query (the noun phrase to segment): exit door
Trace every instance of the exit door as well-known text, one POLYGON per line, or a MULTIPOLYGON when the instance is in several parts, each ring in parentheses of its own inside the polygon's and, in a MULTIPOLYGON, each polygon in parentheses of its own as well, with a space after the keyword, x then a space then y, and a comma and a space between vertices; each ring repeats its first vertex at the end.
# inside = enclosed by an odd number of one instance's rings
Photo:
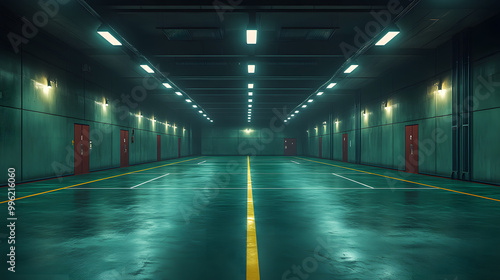
POLYGON ((180 159, 181 155, 181 138, 178 138, 178 156, 180 159))
POLYGON ((343 152, 343 162, 347 162, 348 160, 348 134, 343 134, 342 150, 343 152))
POLYGON ((161 135, 157 135, 157 161, 160 161, 161 159, 161 135))
POLYGON ((90 146, 89 141, 89 126, 87 125, 74 124, 74 175, 89 173, 89 150, 90 146))
POLYGON ((296 142, 297 142, 295 138, 284 138, 284 155, 287 156, 293 156, 297 155, 297 146, 296 142))
POLYGON ((319 137, 319 158, 322 158, 322 137, 319 137))
POLYGON ((405 127, 405 138, 406 136, 405 143, 405 171, 411 173, 419 173, 418 160, 418 125, 410 125, 405 127))
POLYGON ((120 163, 121 161, 120 167, 125 167, 129 166, 129 131, 127 130, 120 130, 120 163))

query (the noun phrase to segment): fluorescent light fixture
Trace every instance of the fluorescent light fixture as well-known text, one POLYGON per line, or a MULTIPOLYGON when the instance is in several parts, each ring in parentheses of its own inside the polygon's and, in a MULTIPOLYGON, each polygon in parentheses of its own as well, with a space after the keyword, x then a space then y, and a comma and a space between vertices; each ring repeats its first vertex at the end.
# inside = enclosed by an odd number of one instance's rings
POLYGON ((148 73, 154 73, 153 69, 150 68, 152 67, 148 66, 150 65, 144 64, 139 65, 148 73))
MULTIPOLYGON (((336 83, 331 83, 326 87, 329 89, 334 88, 332 87, 336 86, 336 83)), ((318 95, 320 95, 319 93, 318 95)))
POLYGON ((186 102, 191 103, 192 101, 190 99, 186 99, 186 102))
POLYGON ((248 120, 249 124, 251 121, 252 120, 248 120))
POLYGON ((286 118, 289 120, 292 118, 290 117, 286 118))
POLYGON ((199 106, 195 105, 192 105, 193 108, 197 108, 199 106))
POLYGON ((253 110, 249 108, 248 111, 251 112, 253 110))
POLYGON ((249 121, 251 118, 252 117, 248 117, 249 121))
POLYGON ((248 92, 249 97, 250 96, 253 96, 253 92, 248 92))
POLYGON ((97 33, 105 39, 111 44, 114 46, 120 46, 123 44, 115 38, 109 31, 97 31, 97 33))
POLYGON ((360 65, 352 65, 348 67, 344 72, 345 73, 351 73, 360 65))
POLYGON ((302 104, 302 108, 306 108, 308 106, 304 104, 303 106, 302 104))
POLYGON ((253 102, 253 99, 248 99, 248 102, 253 102))
POLYGON ((200 114, 204 112, 200 110, 198 111, 200 114))
POLYGON ((378 46, 383 46, 385 45, 400 33, 399 31, 388 31, 386 35, 381 38, 375 45, 378 46))
POLYGON ((257 42, 257 30, 248 30, 246 31, 247 35, 247 44, 256 44, 257 42))
POLYGON ((173 87, 168 83, 163 83, 163 86, 168 89, 171 89, 173 87))
POLYGON ((324 92, 319 92, 318 91, 317 96, 320 96, 324 94, 324 92))
POLYGON ((252 64, 248 65, 248 73, 255 73, 255 70, 256 66, 254 65, 250 65, 252 64))
POLYGON ((253 106, 250 104, 247 106, 250 108, 253 106))
POLYGON ((213 120, 211 120, 209 121, 213 123, 213 120))
POLYGON ((291 114, 291 117, 294 117, 295 115, 296 114, 291 114))
POLYGON ((254 87, 254 84, 248 84, 248 88, 251 89, 255 88, 254 87))
POLYGON ((288 120, 284 120, 285 124, 287 121, 288 120))
POLYGON ((174 92, 177 94, 175 95, 182 96, 182 93, 180 92, 174 92))
POLYGON ((296 109, 295 113, 299 113, 298 109, 297 111, 296 109))
POLYGON ((203 114, 203 117, 207 117, 207 115, 205 114, 203 114))
POLYGON ((308 101, 309 103, 313 102, 313 99, 309 99, 308 101))

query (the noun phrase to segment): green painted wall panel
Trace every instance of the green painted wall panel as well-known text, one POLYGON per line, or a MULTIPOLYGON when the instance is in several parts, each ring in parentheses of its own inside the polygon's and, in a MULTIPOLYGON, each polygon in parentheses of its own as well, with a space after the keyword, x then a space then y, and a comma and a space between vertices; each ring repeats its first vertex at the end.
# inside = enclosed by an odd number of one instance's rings
POLYGON ((22 180, 21 157, 21 110, 12 108, 2 107, 0 105, 0 153, 1 157, 0 164, 0 180, 1 184, 6 184, 8 178, 7 172, 8 168, 15 168, 16 172, 16 180, 22 180))
POLYGON ((21 62, 21 56, 13 54, 12 52, 6 51, 0 48, 1 65, 0 70, 0 90, 1 94, 0 101, 0 106, 7 106, 17 108, 21 108, 21 62))

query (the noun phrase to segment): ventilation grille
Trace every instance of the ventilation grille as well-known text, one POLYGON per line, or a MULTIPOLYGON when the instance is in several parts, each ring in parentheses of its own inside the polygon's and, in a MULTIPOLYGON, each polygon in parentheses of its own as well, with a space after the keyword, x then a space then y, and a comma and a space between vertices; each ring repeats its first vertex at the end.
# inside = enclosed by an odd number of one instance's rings
POLYGON ((204 40, 219 40, 223 39, 223 33, 222 29, 218 28, 160 28, 164 33, 169 40, 176 41, 183 41, 204 40))
POLYGON ((308 40, 325 41, 330 40, 335 31, 335 28, 292 28, 284 27, 280 29, 279 40, 308 40))

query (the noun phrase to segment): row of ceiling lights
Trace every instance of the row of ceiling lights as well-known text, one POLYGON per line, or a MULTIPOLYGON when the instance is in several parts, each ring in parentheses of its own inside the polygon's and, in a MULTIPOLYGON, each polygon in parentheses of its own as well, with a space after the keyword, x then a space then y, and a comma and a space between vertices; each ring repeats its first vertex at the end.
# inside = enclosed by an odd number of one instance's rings
MULTIPOLYGON (((122 46, 122 44, 116 37, 112 35, 110 31, 102 25, 98 29, 97 33, 107 40, 111 45, 116 46, 122 46)), ((184 100, 188 103, 193 103, 193 101, 187 94, 183 93, 178 87, 176 92, 172 83, 163 82, 165 83, 162 83, 165 88, 174 90, 177 96, 182 96, 186 95, 187 98, 184 100)), ((198 110, 198 113, 205 117, 208 121, 213 122, 211 118, 207 116, 207 113, 199 105, 193 104, 192 107, 196 110, 198 110)), ((155 72, 147 62, 140 63, 141 68, 149 74, 154 74, 155 72)))
MULTIPOLYGON (((395 29, 395 27, 393 27, 383 36, 374 44, 377 46, 384 46, 401 32, 395 29)), ((294 109, 289 114, 287 118, 283 122, 287 122, 297 115, 300 111, 299 107, 305 109, 308 103, 311 103, 315 100, 311 97, 315 95, 314 93, 309 96, 306 100, 301 103, 294 109)), ((344 70, 343 74, 350 74, 360 66, 357 64, 351 64, 344 70)), ((331 78, 327 83, 326 89, 331 89, 337 85, 331 78)), ((320 96, 324 94, 324 89, 320 89, 315 93, 316 96, 320 96)))

